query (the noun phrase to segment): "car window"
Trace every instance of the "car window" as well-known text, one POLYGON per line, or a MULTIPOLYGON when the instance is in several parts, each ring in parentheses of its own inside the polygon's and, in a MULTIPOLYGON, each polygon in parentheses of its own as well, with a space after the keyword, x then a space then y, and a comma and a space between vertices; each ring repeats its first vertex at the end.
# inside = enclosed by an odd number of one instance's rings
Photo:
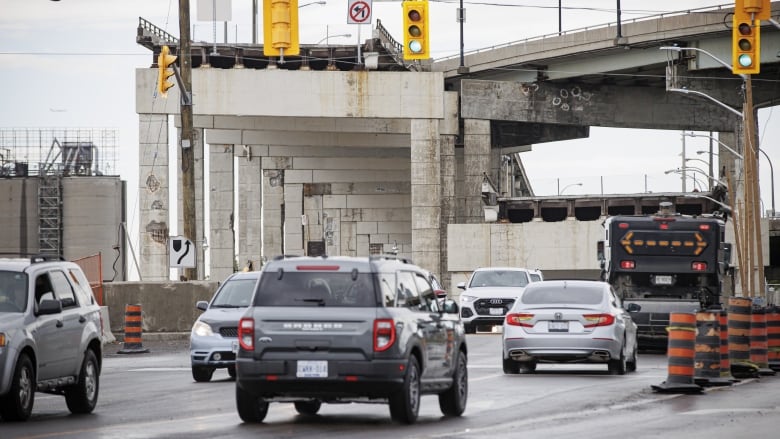
POLYGON ((27 286, 27 282, 28 276, 24 273, 9 271, 0 271, 0 312, 22 312, 26 310, 28 301, 27 286))
POLYGON ((380 286, 383 302, 386 307, 394 307, 396 298, 395 289, 396 280, 395 277, 395 273, 382 273, 378 274, 380 286))
POLYGON ((470 287, 524 287, 528 285, 529 281, 527 274, 523 271, 513 270, 484 270, 474 272, 470 283, 470 287))
POLYGON ((401 307, 418 308, 420 303, 420 299, 412 272, 402 271, 397 274, 398 283, 397 286, 397 299, 396 306, 401 307))
POLYGON ((538 282, 542 280, 541 275, 540 275, 536 273, 531 273, 530 276, 532 282, 538 282))
POLYGON ((76 294, 79 302, 86 305, 95 303, 95 302, 91 287, 83 272, 79 270, 69 269, 68 272, 72 283, 75 288, 76 294))
POLYGON ((244 279, 232 279, 225 282, 219 290, 218 294, 213 300, 211 304, 211 308, 225 308, 246 307, 250 305, 257 279, 246 278, 244 279))
POLYGON ((54 292, 48 274, 41 274, 36 276, 35 283, 35 299, 37 304, 39 304, 44 300, 55 300, 54 292))
POLYGON ((573 304, 594 305, 602 303, 604 299, 604 293, 601 287, 577 287, 567 286, 566 288, 560 287, 548 287, 544 288, 528 289, 521 295, 520 299, 523 304, 530 304, 534 305, 547 304, 573 304))
POLYGON ((261 277, 254 297, 253 306, 334 306, 357 307, 372 307, 377 306, 376 291, 371 273, 346 272, 326 272, 312 271, 303 272, 279 270, 275 272, 269 271, 261 277))
POLYGON ((60 300, 63 309, 65 309, 78 306, 74 291, 64 272, 58 270, 54 270, 49 273, 51 282, 56 298, 60 300))
POLYGON ((423 275, 415 273, 414 278, 420 297, 420 302, 418 306, 419 310, 423 311, 438 312, 438 303, 435 294, 431 285, 423 275))

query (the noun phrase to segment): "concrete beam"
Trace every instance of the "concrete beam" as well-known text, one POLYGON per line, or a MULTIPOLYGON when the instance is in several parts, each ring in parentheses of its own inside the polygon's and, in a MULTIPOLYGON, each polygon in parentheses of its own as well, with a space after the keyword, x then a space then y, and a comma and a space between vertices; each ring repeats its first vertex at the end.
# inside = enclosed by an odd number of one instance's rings
POLYGON ((575 139, 589 137, 589 126, 564 125, 543 123, 532 123, 497 121, 492 121, 491 126, 492 148, 506 148, 517 147, 516 151, 504 151, 507 152, 519 152, 530 151, 532 144, 575 139))
POLYGON ((316 132, 304 131, 293 133, 287 131, 269 130, 250 130, 208 129, 206 133, 206 143, 213 144, 273 145, 297 146, 340 147, 367 147, 374 148, 378 146, 393 148, 409 148, 410 139, 409 134, 358 133, 316 132))
POLYGON ((571 125, 680 130, 733 131, 738 121, 735 115, 717 105, 705 104, 699 99, 693 99, 685 95, 647 87, 567 85, 541 83, 523 84, 508 82, 464 80, 462 86, 461 117, 466 118, 571 125))

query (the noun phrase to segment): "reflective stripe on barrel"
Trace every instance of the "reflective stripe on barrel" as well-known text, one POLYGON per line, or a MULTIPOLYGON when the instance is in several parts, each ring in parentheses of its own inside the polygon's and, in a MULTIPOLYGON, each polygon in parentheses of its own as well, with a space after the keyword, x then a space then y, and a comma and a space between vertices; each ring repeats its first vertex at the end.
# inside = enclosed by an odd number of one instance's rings
POLYGON ((667 353, 668 361, 668 372, 667 383, 673 383, 692 384, 694 375, 695 344, 696 334, 696 315, 691 313, 670 313, 670 326, 667 328, 668 332, 668 349, 667 353))
POLYGON ((761 368, 768 368, 767 347, 767 331, 765 310, 762 308, 753 308, 751 316, 750 337, 750 360, 761 368))
POLYGON ((729 356, 731 365, 742 363, 748 363, 750 360, 750 319, 752 302, 749 298, 729 297, 728 318, 728 336, 729 356))
POLYGON ((720 377, 726 379, 733 379, 729 358, 728 329, 728 319, 726 310, 722 310, 719 314, 720 332, 720 356, 721 360, 720 365, 720 377))
POLYGON ((720 349, 721 351, 720 326, 718 313, 709 311, 696 312, 695 364, 695 377, 709 380, 720 377, 721 367, 720 349))

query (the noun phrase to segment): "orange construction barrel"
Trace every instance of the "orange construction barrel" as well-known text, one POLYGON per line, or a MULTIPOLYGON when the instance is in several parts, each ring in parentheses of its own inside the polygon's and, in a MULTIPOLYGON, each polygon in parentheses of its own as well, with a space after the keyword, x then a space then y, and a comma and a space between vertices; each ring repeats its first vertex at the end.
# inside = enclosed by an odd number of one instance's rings
POLYGON ((695 365, 696 315, 692 313, 670 313, 670 325, 667 329, 668 335, 668 347, 667 351, 668 363, 668 375, 666 381, 656 386, 650 386, 654 391, 664 393, 701 393, 702 387, 694 383, 695 365))

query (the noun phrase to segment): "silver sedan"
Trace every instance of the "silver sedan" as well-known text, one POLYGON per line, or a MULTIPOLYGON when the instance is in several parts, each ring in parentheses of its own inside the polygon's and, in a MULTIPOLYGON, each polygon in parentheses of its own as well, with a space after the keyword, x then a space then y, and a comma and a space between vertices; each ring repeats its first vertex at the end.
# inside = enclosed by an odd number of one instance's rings
POLYGON ((622 375, 629 371, 635 371, 637 363, 636 325, 608 283, 596 281, 561 280, 536 282, 528 285, 507 314, 503 326, 503 371, 508 374, 535 372, 537 363, 606 363, 611 373, 622 375))

